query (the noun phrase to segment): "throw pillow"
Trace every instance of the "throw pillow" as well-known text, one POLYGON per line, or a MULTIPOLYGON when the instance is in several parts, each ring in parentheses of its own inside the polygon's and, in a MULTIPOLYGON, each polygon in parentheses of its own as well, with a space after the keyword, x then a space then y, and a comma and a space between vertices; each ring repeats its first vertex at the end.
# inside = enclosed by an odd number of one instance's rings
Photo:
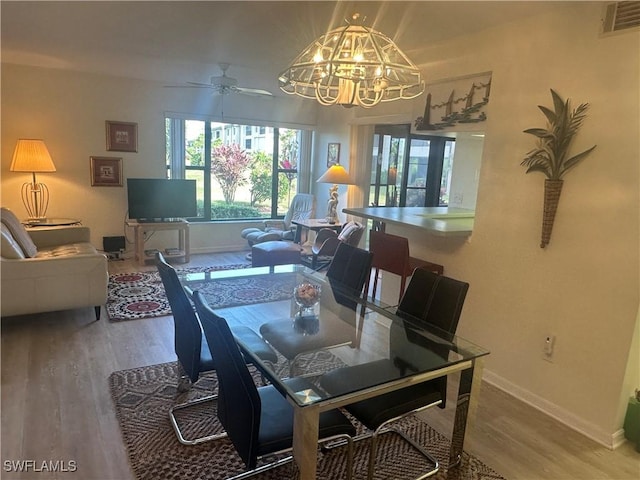
POLYGON ((24 227, 12 211, 7 208, 3 207, 0 210, 1 222, 6 226, 17 243, 21 248, 25 256, 31 258, 37 254, 37 248, 33 241, 24 227))
POLYGON ((0 246, 1 256, 8 259, 24 259, 25 257, 23 251, 14 239, 10 232, 8 228, 5 224, 1 224, 0 242, 0 246))
POLYGON ((338 239, 343 242, 348 242, 349 239, 352 234, 360 227, 356 222, 350 221, 343 228, 338 236, 338 239))

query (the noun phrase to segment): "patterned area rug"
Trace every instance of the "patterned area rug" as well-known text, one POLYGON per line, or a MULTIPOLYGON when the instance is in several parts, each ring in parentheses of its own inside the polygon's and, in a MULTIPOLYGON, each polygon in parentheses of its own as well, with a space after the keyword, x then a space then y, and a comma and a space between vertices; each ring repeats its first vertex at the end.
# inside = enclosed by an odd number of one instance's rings
MULTIPOLYGON (((173 362, 112 373, 109 379, 111 393, 132 468, 137 480, 152 480, 223 479, 244 471, 244 465, 227 438, 194 446, 186 446, 179 443, 169 422, 168 411, 172 405, 217 392, 217 381, 214 373, 203 376, 188 393, 177 394, 177 363, 173 362)), ((462 466, 446 471, 450 440, 415 417, 409 417, 399 424, 404 431, 423 445, 440 461, 441 469, 433 478, 440 480, 505 480, 475 457, 463 452, 462 466)), ((376 480, 415 478, 428 467, 423 459, 397 435, 383 435, 380 442, 376 480)), ((208 402, 177 419, 187 439, 222 431, 215 414, 215 402, 208 402)), ((318 480, 345 479, 346 459, 342 448, 319 452, 318 480)), ((354 480, 365 479, 368 457, 368 443, 364 440, 356 443, 354 480)), ((294 464, 289 464, 253 477, 259 480, 297 479, 294 464)), ((323 352, 307 359, 320 369, 339 360, 329 353, 323 352)), ((259 382, 260 375, 254 371, 254 376, 259 382)))
MULTIPOLYGON (((171 310, 167 300, 161 280, 157 271, 110 274, 108 286, 108 296, 106 307, 110 320, 115 321, 129 320, 170 315, 171 310)), ((193 290, 198 289, 204 292, 210 305, 214 308, 222 308, 237 305, 281 300, 289 297, 294 286, 294 281, 285 275, 279 275, 274 278, 238 278, 205 282, 193 285, 193 290)), ((209 272, 219 270, 238 269, 251 267, 246 264, 235 264, 202 268, 182 268, 176 269, 181 273, 209 272)))

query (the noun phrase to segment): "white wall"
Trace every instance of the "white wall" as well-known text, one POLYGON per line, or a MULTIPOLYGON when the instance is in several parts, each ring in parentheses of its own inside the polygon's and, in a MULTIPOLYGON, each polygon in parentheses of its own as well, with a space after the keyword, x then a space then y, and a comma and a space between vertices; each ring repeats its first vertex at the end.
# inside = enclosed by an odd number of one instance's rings
POLYGON ((475 209, 477 196, 479 177, 481 167, 484 139, 467 132, 463 133, 459 133, 456 137, 449 200, 449 205, 452 207, 475 209))
MULTIPOLYGON (((598 34, 602 3, 577 1, 555 16, 537 17, 445 43, 426 47, 415 59, 429 79, 448 78, 492 71, 492 85, 478 193, 474 233, 468 241, 445 240, 417 231, 392 227, 390 231, 410 236, 412 254, 445 265, 445 274, 471 282, 458 334, 490 349, 484 377, 604 444, 614 445, 621 429, 620 403, 630 394, 623 385, 639 303, 639 228, 640 212, 639 185, 640 77, 640 35, 638 31, 601 38, 598 34), (550 87, 571 100, 574 108, 583 101, 591 104, 588 115, 572 149, 576 153, 597 143, 597 149, 566 176, 550 245, 545 249, 539 248, 542 211, 543 175, 526 173, 520 162, 534 145, 532 136, 521 133, 527 128, 544 126, 545 120, 537 105, 551 105, 550 87), (557 337, 553 364, 542 359, 543 339, 549 333, 557 337)), ((398 116, 421 109, 397 103, 384 112, 398 116)), ((357 112, 359 124, 380 114, 375 109, 357 112)))
MULTIPOLYGON (((57 169, 55 173, 38 175, 38 179, 49 186, 51 194, 48 216, 80 218, 91 230, 92 243, 101 247, 103 236, 126 235, 132 242, 134 233, 123 227, 127 209, 126 177, 163 177, 165 173, 165 112, 189 113, 214 118, 241 122, 248 119, 259 122, 271 119, 286 125, 308 127, 316 122, 316 104, 297 100, 291 97, 267 99, 234 95, 222 98, 200 90, 164 88, 162 84, 129 79, 58 70, 2 64, 2 90, 1 105, 3 114, 2 131, 2 205, 11 208, 21 217, 27 216, 19 196, 21 183, 30 180, 29 174, 8 172, 17 138, 41 138, 45 140, 57 169), (121 157, 123 161, 124 187, 91 187, 89 171, 90 156, 121 157), (106 152, 105 120, 136 122, 138 126, 138 153, 106 152)), ((238 240, 242 229, 255 224, 239 222, 196 225, 192 230, 192 252, 227 251, 246 248, 246 242, 238 240)), ((170 234, 158 234, 148 243, 149 247, 160 246, 170 234)))

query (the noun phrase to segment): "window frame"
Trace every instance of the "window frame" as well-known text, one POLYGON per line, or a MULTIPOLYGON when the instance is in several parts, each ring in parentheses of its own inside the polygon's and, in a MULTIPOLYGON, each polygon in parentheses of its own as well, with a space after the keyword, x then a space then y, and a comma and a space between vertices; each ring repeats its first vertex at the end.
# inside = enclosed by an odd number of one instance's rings
MULTIPOLYGON (((297 130, 297 143, 310 145, 313 131, 299 125, 291 126, 263 125, 244 120, 240 123, 236 120, 232 123, 227 123, 216 119, 206 118, 196 115, 174 115, 169 113, 165 115, 167 156, 166 160, 167 178, 185 178, 188 171, 197 171, 202 172, 203 184, 203 216, 189 218, 188 221, 201 222, 250 221, 270 219, 283 219, 287 211, 278 213, 279 183, 283 177, 279 174, 293 175, 296 181, 296 191, 292 194, 302 191, 300 179, 302 174, 301 169, 303 165, 310 165, 310 159, 302 159, 303 154, 310 155, 310 151, 306 152, 299 148, 297 157, 296 168, 286 169, 281 167, 279 157, 280 130, 297 130), (228 132, 238 131, 246 133, 240 136, 240 147, 247 148, 241 143, 250 138, 253 145, 256 138, 267 138, 273 133, 273 151, 266 153, 272 156, 271 175, 272 182, 270 212, 269 216, 244 217, 220 219, 212 217, 212 191, 211 154, 213 141, 225 136, 220 134, 220 129, 216 128, 213 135, 213 124, 222 124, 221 128, 228 132), (204 138, 203 165, 186 165, 186 141, 185 126, 188 121, 204 122, 204 138), (252 134, 246 134, 250 127, 252 134)), ((289 179, 289 196, 291 196, 291 183, 289 179)))

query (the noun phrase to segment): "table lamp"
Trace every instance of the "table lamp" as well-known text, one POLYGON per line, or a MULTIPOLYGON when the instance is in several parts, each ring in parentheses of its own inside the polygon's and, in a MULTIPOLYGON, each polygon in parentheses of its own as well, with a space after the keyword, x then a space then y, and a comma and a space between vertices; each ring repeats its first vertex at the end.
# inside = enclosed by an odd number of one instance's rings
POLYGON ((36 173, 49 172, 55 172, 56 168, 47 148, 43 140, 35 139, 19 139, 15 148, 11 165, 9 171, 16 172, 32 172, 32 182, 27 182, 22 185, 21 194, 23 203, 28 213, 28 220, 45 220, 49 200, 49 191, 47 186, 43 183, 36 182, 36 173))
POLYGON ((337 163, 329 167, 329 168, 317 181, 317 183, 332 183, 333 185, 329 191, 329 197, 327 215, 326 219, 329 224, 334 224, 339 222, 337 211, 338 199, 338 184, 352 185, 353 182, 349 174, 343 166, 337 163))

